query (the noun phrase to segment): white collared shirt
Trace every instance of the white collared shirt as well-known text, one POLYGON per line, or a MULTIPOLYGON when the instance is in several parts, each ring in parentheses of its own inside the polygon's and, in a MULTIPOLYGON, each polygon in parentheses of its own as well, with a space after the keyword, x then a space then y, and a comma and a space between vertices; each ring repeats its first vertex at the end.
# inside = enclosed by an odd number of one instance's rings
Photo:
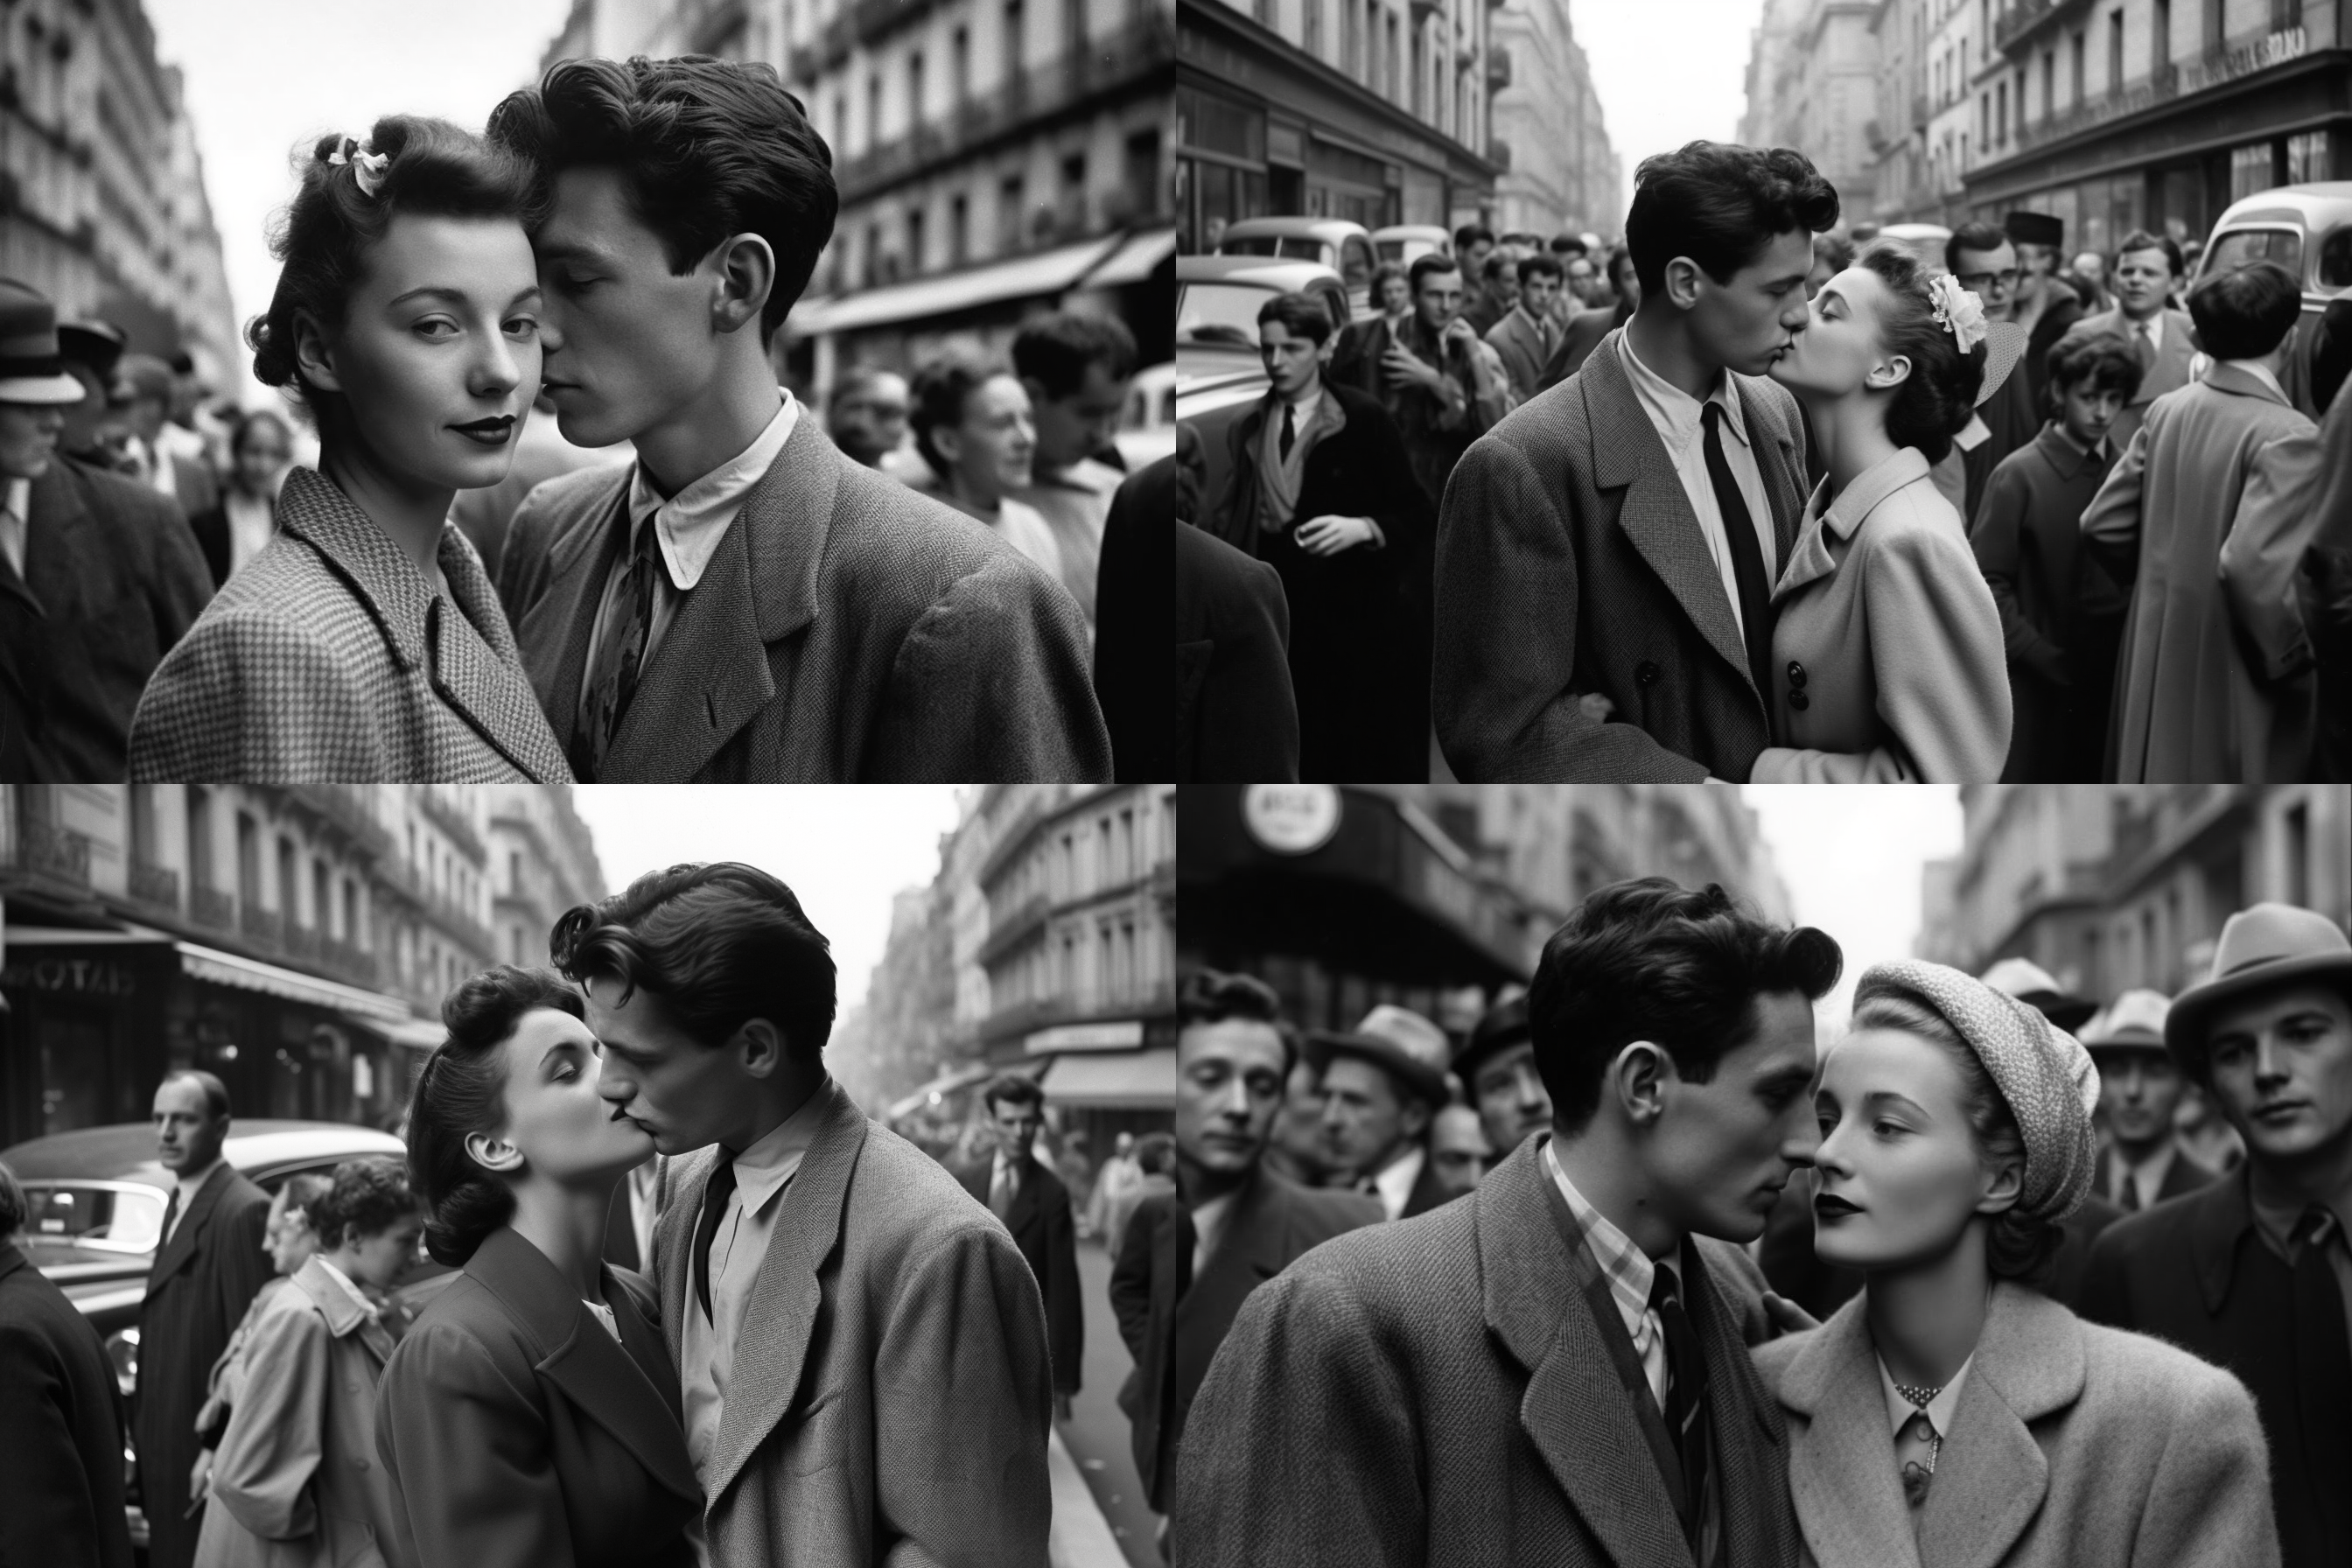
POLYGON ((1205 1268, 1207 1262, 1214 1254, 1236 1196, 1236 1192, 1228 1192, 1193 1207, 1191 1212, 1196 1237, 1192 1272, 1196 1280, 1205 1268))
POLYGON ((582 1304, 612 1337, 616 1343, 623 1343, 614 1313, 609 1304, 587 1300, 583 1297, 582 1304))
POLYGON ((1547 1138, 1541 1153, 1545 1168, 1568 1204, 1608 1285, 1661 1414, 1666 1409, 1670 1372, 1662 1321, 1650 1299, 1656 1271, 1665 1268, 1673 1276, 1680 1297, 1680 1271, 1674 1259, 1650 1259, 1628 1237, 1579 1193, 1558 1161, 1551 1141, 1547 1138))
POLYGON ((2261 380, 2283 399, 2292 403, 2274 372, 2264 360, 2256 359, 2218 361, 2214 363, 2231 365, 2261 380))
POLYGON ((25 574, 25 559, 28 535, 31 479, 16 478, 9 480, 0 491, 0 552, 21 579, 25 574))
POLYGON ((217 1156, 201 1170, 193 1173, 184 1173, 174 1182, 179 1200, 171 1228, 159 1239, 158 1247, 169 1242, 180 1226, 184 1223, 204 1184, 224 1162, 217 1156))
POLYGON ((2161 308, 2147 321, 2132 321, 2126 317, 2127 324, 2133 333, 2146 336, 2153 351, 2160 354, 2162 351, 2167 311, 2161 308))
POLYGON ((352 1280, 328 1259, 324 1253, 313 1254, 322 1270, 361 1310, 370 1320, 378 1318, 378 1308, 352 1280))
POLYGON ((700 1221, 684 1230, 688 1249, 676 1265, 688 1271, 680 1337, 680 1382, 688 1448, 698 1478, 708 1480, 745 1310, 770 1244, 782 1194, 805 1156, 828 1096, 829 1083, 821 1085, 791 1117, 732 1159, 737 1183, 713 1232, 708 1261, 712 1315, 707 1321, 692 1285, 692 1237, 700 1221))
MULTIPOLYGON (((1780 572, 1772 513, 1737 392, 1727 371, 1719 372, 1716 385, 1704 403, 1662 379, 1639 360, 1629 328, 1617 333, 1622 356, 1637 399, 1660 438, 1692 507, 1715 563, 1731 615, 1745 635, 1736 569, 1722 513, 1706 462, 1703 421, 1705 402, 1723 406, 1724 457, 1748 510, 1759 547, 1768 595, 1780 572)), ((1766 680, 1766 672, 1750 672, 1760 687, 1766 680)))
POLYGON ((1425 1163, 1425 1152, 1415 1143, 1402 1156, 1373 1175, 1372 1185, 1386 1212, 1386 1217, 1392 1221, 1402 1216, 1425 1163))
MULTIPOLYGON (((683 595, 696 586, 751 489, 768 473, 797 424, 797 404, 788 390, 780 388, 781 405, 769 423, 744 450, 665 500, 654 487, 641 459, 633 467, 627 500, 631 529, 625 548, 615 556, 599 603, 584 668, 593 672, 606 627, 623 613, 630 563, 641 529, 652 525, 664 572, 657 576, 652 619, 640 665, 648 668, 661 641, 682 605, 683 595)), ((579 721, 587 726, 595 695, 593 680, 582 683, 579 721)))
POLYGON ((2119 1145, 2110 1148, 2109 1154, 2114 1172, 2109 1197, 2119 1205, 2125 1205, 2125 1190, 2126 1182, 2137 1189, 2137 1202, 2133 1207, 2143 1209, 2154 1206, 2177 1152, 2173 1140, 2168 1136, 2158 1142, 2155 1152, 2146 1163, 2135 1166, 2126 1161, 2119 1145))

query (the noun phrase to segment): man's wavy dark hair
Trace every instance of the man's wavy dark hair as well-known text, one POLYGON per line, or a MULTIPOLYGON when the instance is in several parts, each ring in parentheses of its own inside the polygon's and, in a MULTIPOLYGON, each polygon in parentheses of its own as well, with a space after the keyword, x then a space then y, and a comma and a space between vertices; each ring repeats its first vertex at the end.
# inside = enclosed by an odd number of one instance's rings
POLYGON ((1607 1067, 1628 1043, 1644 1039, 1664 1047, 1685 1080, 1706 1082, 1723 1058, 1755 1037, 1757 999, 1765 994, 1794 992, 1816 1001, 1835 986, 1843 960, 1836 942, 1816 928, 1771 925, 1715 884, 1692 892, 1661 877, 1614 883, 1586 899, 1546 943, 1528 1000, 1538 1067, 1553 1103, 1556 1127, 1566 1132, 1584 1126, 1599 1106, 1607 1067))
POLYGON ((1185 975, 1179 984, 1176 997, 1180 1042, 1182 1030, 1191 1025, 1215 1023, 1235 1018, 1269 1025, 1281 1038, 1284 1049, 1284 1076, 1286 1080, 1298 1058, 1299 1042, 1297 1029, 1283 1016, 1279 996, 1268 984, 1251 975, 1201 969, 1185 975))
POLYGON ((826 939, 812 925, 789 886, 769 873, 741 863, 683 864, 639 877, 622 893, 571 910, 557 921, 551 937, 551 955, 560 973, 584 986, 600 980, 620 984, 619 1004, 639 988, 658 994, 667 1014, 700 1044, 717 1048, 750 1019, 765 1018, 782 1031, 789 1058, 806 1064, 819 1060, 835 1016, 835 970, 826 939))
POLYGON ((1643 160, 1636 170, 1636 188, 1625 223, 1624 237, 1645 299, 1664 294, 1665 268, 1675 257, 1686 257, 1719 285, 1750 264, 1780 236, 1800 228, 1817 234, 1835 226, 1840 210, 1838 194, 1804 154, 1788 147, 1766 150, 1700 140, 1643 160))
POLYGON ((761 314, 762 342, 771 339, 805 288, 835 226, 839 204, 829 149, 772 66, 692 55, 663 59, 572 59, 550 67, 538 88, 517 89, 495 109, 486 128, 488 141, 520 156, 533 169, 541 196, 560 171, 577 165, 610 166, 620 173, 635 214, 660 237, 673 275, 685 275, 732 235, 753 233, 766 240, 776 257, 776 278, 761 314))

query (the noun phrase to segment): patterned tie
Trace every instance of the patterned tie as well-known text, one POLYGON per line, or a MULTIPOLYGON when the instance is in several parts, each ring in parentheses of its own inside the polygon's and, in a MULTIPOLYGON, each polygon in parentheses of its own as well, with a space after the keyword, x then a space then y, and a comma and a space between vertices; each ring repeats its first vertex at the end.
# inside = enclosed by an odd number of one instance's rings
POLYGON ((1703 1353, 1680 1300, 1675 1273, 1662 1266, 1654 1270, 1650 1298, 1651 1309, 1657 1313, 1664 1333, 1668 1371, 1667 1392, 1664 1413, 1669 1432, 1675 1441, 1684 1478, 1686 1511, 1682 1522, 1695 1556, 1705 1560, 1703 1542, 1706 1496, 1710 1458, 1706 1391, 1707 1376, 1703 1353))
POLYGON ((695 1232, 692 1256, 693 1276, 697 1296, 707 1322, 715 1323, 709 1287, 709 1253, 719 1221, 738 1182, 732 1159, 722 1147, 719 1161, 708 1181, 695 1232))
POLYGON ((1910 1441, 1926 1447, 1927 1456, 1924 1464, 1915 1458, 1904 1460, 1902 1480, 1907 1505, 1915 1510, 1924 1506, 1939 1456, 1944 1436, 1937 1430, 1927 1407, 1942 1393, 1942 1386, 1931 1387, 1895 1384, 1896 1392, 1915 1406, 1917 1415, 1906 1426, 1910 1441))
POLYGON ((635 693, 646 642, 651 630, 657 578, 665 570, 659 556, 655 516, 648 516, 637 529, 633 550, 625 566, 624 585, 614 616, 604 626, 591 679, 590 722, 574 736, 570 761, 576 777, 585 783, 600 777, 614 738, 635 693))
POLYGON ((1749 672, 1759 694, 1769 704, 1772 634, 1771 584, 1764 564, 1753 521, 1727 458, 1721 434, 1723 405, 1710 399, 1703 407, 1705 460, 1732 556, 1749 672))
POLYGON ((1296 434, 1294 419, 1294 405, 1286 400, 1283 405, 1283 424, 1279 437, 1278 449, 1280 459, 1286 463, 1293 451, 1296 442, 1296 434))

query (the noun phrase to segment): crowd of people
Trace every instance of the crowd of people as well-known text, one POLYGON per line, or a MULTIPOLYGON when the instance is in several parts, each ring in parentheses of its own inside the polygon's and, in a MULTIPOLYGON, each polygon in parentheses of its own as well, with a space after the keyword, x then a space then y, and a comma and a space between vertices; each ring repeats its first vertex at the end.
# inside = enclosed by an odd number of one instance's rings
POLYGON ((566 61, 500 106, 485 132, 405 114, 314 147, 272 241, 281 269, 268 311, 247 327, 256 377, 278 405, 239 411, 102 321, 63 321, 37 290, 0 279, 0 549, 14 594, 0 594, 0 778, 38 781, 604 781, 1089 780, 1162 776, 1171 658, 1153 608, 1164 603, 1168 508, 1114 444, 1138 350, 1117 318, 1064 310, 1024 322, 1003 363, 943 351, 906 377, 878 365, 849 368, 809 417, 772 367, 774 338, 830 237, 837 200, 828 151, 769 67, 699 58, 566 61))
POLYGON ((1935 254, 1870 224, 1842 225, 1838 194, 1801 153, 1698 142, 1643 163, 1622 241, 1601 254, 1595 237, 1502 246, 1483 227, 1371 279, 1365 319, 1341 323, 1305 293, 1270 300, 1258 318, 1266 393, 1180 431, 1181 519, 1230 551, 1185 540, 1177 559, 1181 635, 1214 640, 1179 739, 1182 778, 1424 779, 1441 766, 1463 781, 2267 782, 2352 777, 2346 728, 2352 674, 2352 412, 2336 395, 2352 363, 2352 299, 2305 321, 2301 279, 2270 259, 2193 274, 2196 248, 2146 230, 2067 261, 2063 222, 2026 209, 1960 226, 1935 254))

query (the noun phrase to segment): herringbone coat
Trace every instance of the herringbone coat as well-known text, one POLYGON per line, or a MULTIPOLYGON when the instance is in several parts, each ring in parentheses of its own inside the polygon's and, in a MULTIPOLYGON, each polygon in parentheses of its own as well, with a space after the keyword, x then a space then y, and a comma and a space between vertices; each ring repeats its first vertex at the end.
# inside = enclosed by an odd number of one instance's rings
POLYGON ((155 673, 131 722, 130 775, 139 781, 357 782, 571 782, 570 771, 533 699, 498 598, 472 545, 454 525, 444 525, 436 559, 449 593, 439 595, 386 533, 320 473, 297 467, 279 493, 278 535, 215 599, 155 673))
MULTIPOLYGON (((1093 692, 1085 617, 1063 586, 983 525, 843 457, 804 410, 775 461, 750 494, 645 668, 638 690, 614 737, 599 782, 1108 781, 1112 775, 1109 740, 1093 692)), ((621 466, 571 474, 538 487, 517 511, 507 538, 499 586, 541 704, 562 745, 571 745, 598 601, 625 535, 619 505, 633 469, 621 466)))
MULTIPOLYGON (((1436 543, 1433 710, 1440 742, 1455 775, 1466 782, 1744 781, 1770 731, 1728 596, 1689 499, 1630 383, 1622 360, 1622 331, 1612 331, 1577 374, 1519 407, 1466 452, 1446 488, 1436 543), (1597 692, 1615 707, 1606 724, 1586 715, 1578 698, 1597 692)), ((1793 396, 1765 378, 1733 377, 1771 512, 1777 561, 1787 561, 1806 504, 1803 437, 1793 396)))

